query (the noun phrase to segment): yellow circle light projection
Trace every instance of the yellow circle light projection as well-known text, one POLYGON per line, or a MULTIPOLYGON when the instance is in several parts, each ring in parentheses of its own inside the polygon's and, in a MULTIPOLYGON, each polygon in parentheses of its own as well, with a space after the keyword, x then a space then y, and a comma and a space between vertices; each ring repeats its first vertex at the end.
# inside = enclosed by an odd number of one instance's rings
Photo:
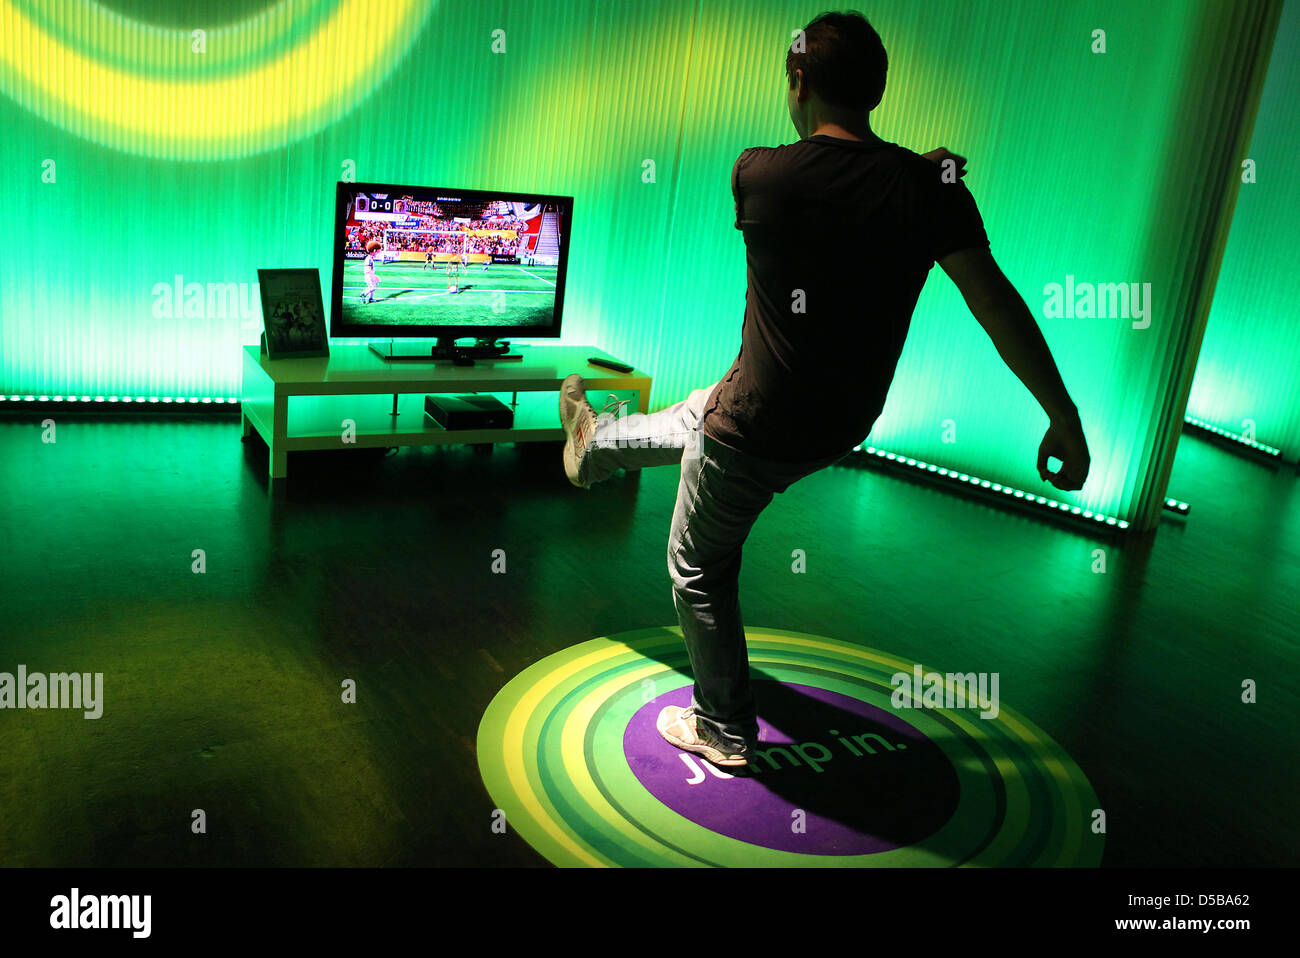
POLYGON ((374 89, 408 53, 437 0, 321 0, 305 3, 280 0, 239 23, 189 29, 169 28, 129 19, 89 0, 58 4, 35 4, 21 0, 0 0, 0 91, 49 122, 98 143, 127 152, 168 159, 207 160, 246 156, 292 142, 333 122, 374 89))

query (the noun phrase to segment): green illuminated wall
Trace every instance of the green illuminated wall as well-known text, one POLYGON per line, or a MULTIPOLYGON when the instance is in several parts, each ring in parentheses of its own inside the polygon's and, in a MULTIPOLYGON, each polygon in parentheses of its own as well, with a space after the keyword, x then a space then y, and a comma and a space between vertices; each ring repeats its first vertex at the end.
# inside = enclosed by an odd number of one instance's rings
MULTIPOLYGON (((744 299, 744 249, 734 222, 728 175, 740 149, 795 139, 785 111, 783 57, 791 32, 823 9, 821 3, 636 2, 427 3, 338 1, 230 3, 210 22, 162 3, 0 0, 0 110, 11 238, 0 264, 0 389, 7 393, 238 396, 239 345, 256 341, 261 317, 253 288, 257 267, 316 265, 329 283, 333 184, 346 173, 358 179, 573 193, 576 198, 564 340, 596 344, 654 374, 656 408, 720 377, 737 350, 744 299), (219 301, 228 284, 249 306, 219 301)), ((883 136, 920 151, 944 144, 970 157, 969 184, 983 211, 996 257, 1039 316, 1047 282, 1151 282, 1154 308, 1146 330, 1119 319, 1041 319, 1089 433, 1095 472, 1075 503, 1140 522, 1160 496, 1181 413, 1169 399, 1194 360, 1218 255, 1237 186, 1233 176, 1249 132, 1280 3, 1223 4, 1216 0, 1074 3, 881 0, 868 11, 891 56, 889 87, 872 123, 883 136), (1106 53, 1091 52, 1095 29, 1106 31, 1106 53)), ((1029 489, 1047 491, 1032 469, 1043 417, 937 269, 922 296, 889 404, 872 437, 877 444, 1029 489)))
POLYGON ((1253 430, 1257 441, 1279 448, 1289 462, 1300 458, 1300 242, 1300 180, 1296 176, 1295 161, 1300 151, 1300 1, 1288 0, 1280 23, 1248 156, 1255 164, 1255 182, 1241 186, 1188 406, 1189 414, 1235 433, 1253 430))

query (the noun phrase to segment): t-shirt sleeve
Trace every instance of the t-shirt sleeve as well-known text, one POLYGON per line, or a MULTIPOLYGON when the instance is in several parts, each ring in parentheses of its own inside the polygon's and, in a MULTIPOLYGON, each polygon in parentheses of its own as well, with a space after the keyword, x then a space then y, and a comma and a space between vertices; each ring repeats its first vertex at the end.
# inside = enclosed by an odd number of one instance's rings
POLYGON ((948 184, 941 179, 941 168, 936 167, 935 175, 927 195, 931 207, 925 219, 928 227, 926 237, 929 254, 935 262, 956 251, 971 248, 989 248, 989 242, 982 219, 972 194, 960 180, 948 184))
POLYGON ((736 229, 741 229, 741 204, 740 171, 742 166, 745 161, 748 150, 742 152, 733 165, 731 177, 731 183, 734 201, 734 208, 735 212, 734 225, 736 229))

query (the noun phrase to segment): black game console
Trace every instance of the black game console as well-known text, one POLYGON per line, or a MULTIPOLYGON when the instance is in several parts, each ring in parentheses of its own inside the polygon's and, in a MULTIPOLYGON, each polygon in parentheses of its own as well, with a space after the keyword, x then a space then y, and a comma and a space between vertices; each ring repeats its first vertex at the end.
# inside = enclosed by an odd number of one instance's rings
POLYGON ((489 429, 508 429, 513 427, 513 410, 491 395, 427 395, 425 402, 425 413, 446 430, 489 429))

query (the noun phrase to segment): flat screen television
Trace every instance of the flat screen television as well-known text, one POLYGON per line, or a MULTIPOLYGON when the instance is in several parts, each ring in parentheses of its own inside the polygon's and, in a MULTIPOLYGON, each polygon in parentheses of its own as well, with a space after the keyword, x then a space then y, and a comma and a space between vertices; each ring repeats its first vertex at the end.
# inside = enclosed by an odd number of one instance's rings
MULTIPOLYGON (((532 193, 344 182, 337 185, 330 336, 335 337, 434 339, 445 348, 468 336, 487 348, 501 338, 547 338, 560 336, 573 198, 532 193)), ((407 357, 420 352, 407 348, 407 357)))

